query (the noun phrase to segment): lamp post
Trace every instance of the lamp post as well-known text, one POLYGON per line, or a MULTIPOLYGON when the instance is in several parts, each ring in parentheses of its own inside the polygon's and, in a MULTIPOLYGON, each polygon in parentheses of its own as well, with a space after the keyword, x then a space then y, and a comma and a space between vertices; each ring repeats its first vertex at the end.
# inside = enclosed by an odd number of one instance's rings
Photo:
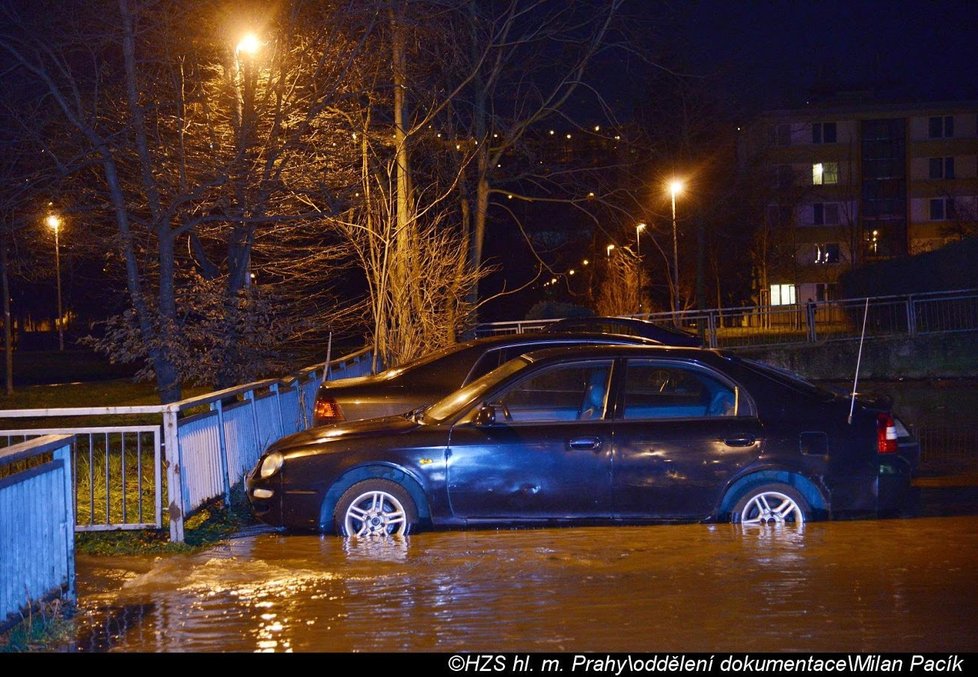
POLYGON ((643 280, 642 261, 640 245, 640 232, 646 228, 646 223, 643 222, 636 225, 636 249, 637 269, 636 267, 637 277, 638 311, 640 314, 643 310, 642 306, 643 288, 643 280))
POLYGON ((606 256, 610 258, 611 251, 615 250, 615 245, 613 244, 608 244, 606 248, 606 256))
POLYGON ((682 192, 684 188, 683 182, 677 179, 673 179, 669 184, 669 191, 671 195, 672 217, 673 243, 673 313, 679 308, 679 279, 678 256, 677 222, 676 215, 676 196, 682 192))
POLYGON ((55 238, 56 270, 57 286, 57 314, 56 325, 58 330, 59 342, 59 352, 64 350, 63 320, 62 299, 60 264, 60 252, 59 233, 62 223, 62 219, 57 215, 52 213, 47 216, 45 220, 46 225, 53 230, 55 238))
MULTIPOLYGON (((256 34, 252 32, 248 32, 240 39, 235 48, 235 57, 242 89, 239 118, 240 128, 239 142, 242 155, 246 155, 253 142, 254 134, 255 99, 254 62, 263 44, 256 34)), ((244 258, 242 265, 243 273, 242 286, 249 287, 253 284, 253 276, 250 271, 251 249, 246 243, 243 254, 244 258)), ((242 229, 247 231, 247 227, 243 222, 242 229)))

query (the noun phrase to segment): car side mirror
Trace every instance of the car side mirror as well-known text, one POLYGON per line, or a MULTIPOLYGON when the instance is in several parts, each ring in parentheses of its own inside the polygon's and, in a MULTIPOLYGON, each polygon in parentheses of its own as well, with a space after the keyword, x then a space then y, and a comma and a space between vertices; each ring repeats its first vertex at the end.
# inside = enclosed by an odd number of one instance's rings
POLYGON ((485 427, 492 426, 495 424, 495 408, 489 404, 483 404, 478 411, 474 419, 475 426, 485 427))

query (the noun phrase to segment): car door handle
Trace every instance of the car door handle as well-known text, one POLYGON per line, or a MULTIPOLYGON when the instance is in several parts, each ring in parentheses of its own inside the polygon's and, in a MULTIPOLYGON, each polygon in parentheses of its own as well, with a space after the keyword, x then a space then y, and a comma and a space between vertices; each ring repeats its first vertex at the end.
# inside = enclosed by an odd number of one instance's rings
POLYGON ((751 435, 746 435, 737 437, 724 439, 725 444, 730 447, 746 447, 751 446, 756 442, 756 438, 751 435))
POLYGON ((601 439, 597 437, 581 437, 568 440, 567 444, 567 448, 573 450, 598 450, 601 446, 601 439))

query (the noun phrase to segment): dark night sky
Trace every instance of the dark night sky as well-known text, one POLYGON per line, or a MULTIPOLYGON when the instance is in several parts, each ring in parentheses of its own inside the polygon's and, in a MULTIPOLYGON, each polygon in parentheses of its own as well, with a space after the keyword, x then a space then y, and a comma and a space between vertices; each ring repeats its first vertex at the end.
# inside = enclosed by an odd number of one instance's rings
POLYGON ((903 101, 978 99, 978 1, 961 0, 671 0, 665 4, 632 0, 625 9, 648 18, 648 46, 665 45, 667 52, 677 56, 683 70, 691 74, 716 76, 714 83, 735 114, 750 114, 756 110, 804 105, 814 85, 821 83, 857 90, 876 89, 889 99, 903 101))

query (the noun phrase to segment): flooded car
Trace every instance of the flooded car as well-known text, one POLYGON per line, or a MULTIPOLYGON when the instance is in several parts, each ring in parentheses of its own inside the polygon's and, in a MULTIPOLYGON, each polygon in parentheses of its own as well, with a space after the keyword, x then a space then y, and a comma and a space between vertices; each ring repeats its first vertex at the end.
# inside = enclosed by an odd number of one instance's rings
POLYGON ((853 401, 770 367, 719 352, 688 348, 621 346, 576 346, 531 352, 511 360, 432 405, 404 415, 314 428, 272 443, 246 481, 255 516, 272 525, 355 536, 405 534, 422 527, 690 521, 733 521, 747 524, 788 523, 893 510, 902 506, 919 460, 919 445, 891 410, 875 401, 853 401))

